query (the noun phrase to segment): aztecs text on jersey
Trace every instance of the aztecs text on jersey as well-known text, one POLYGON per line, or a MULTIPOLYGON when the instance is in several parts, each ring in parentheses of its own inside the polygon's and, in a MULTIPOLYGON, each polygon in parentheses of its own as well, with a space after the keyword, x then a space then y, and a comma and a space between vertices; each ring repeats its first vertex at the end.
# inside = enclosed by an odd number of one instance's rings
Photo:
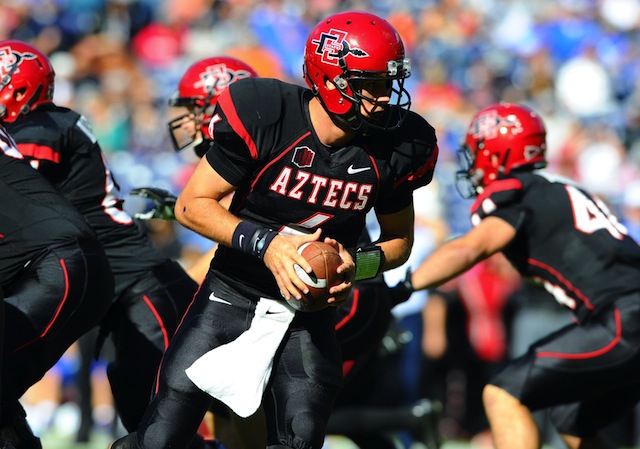
MULTIPOLYGON (((312 94, 308 89, 269 79, 256 78, 237 81, 220 97, 210 126, 214 141, 206 157, 212 167, 231 184, 239 187, 232 200, 231 211, 241 217, 282 232, 293 229, 309 232, 321 227, 325 236, 333 237, 347 247, 355 246, 364 226, 366 213, 374 207, 378 214, 391 214, 402 210, 411 204, 413 190, 429 183, 432 179, 438 153, 435 131, 429 123, 417 114, 409 113, 401 128, 392 132, 379 132, 359 137, 344 147, 328 148, 319 141, 312 129, 308 107, 312 94)), ((260 261, 253 261, 236 251, 224 250, 217 265, 221 270, 240 269, 255 282, 256 272, 260 274, 266 288, 275 288, 275 281, 260 261)))
POLYGON ((487 216, 496 216, 509 222, 518 231, 515 240, 505 249, 504 254, 523 276, 540 283, 562 304, 574 311, 578 318, 582 319, 617 298, 640 288, 640 248, 601 199, 589 194, 570 181, 543 171, 516 173, 491 183, 473 204, 471 212, 474 226, 487 216))

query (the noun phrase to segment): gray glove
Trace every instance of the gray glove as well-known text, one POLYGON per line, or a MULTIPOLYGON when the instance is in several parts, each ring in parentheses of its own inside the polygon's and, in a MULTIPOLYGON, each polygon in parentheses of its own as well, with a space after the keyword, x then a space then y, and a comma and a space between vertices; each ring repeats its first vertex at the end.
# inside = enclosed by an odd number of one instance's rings
POLYGON ((148 220, 154 218, 166 220, 176 220, 174 210, 177 198, 175 195, 168 191, 163 189, 152 187, 140 187, 130 191, 129 195, 150 199, 154 204, 153 208, 147 211, 134 214, 134 217, 141 220, 148 220))

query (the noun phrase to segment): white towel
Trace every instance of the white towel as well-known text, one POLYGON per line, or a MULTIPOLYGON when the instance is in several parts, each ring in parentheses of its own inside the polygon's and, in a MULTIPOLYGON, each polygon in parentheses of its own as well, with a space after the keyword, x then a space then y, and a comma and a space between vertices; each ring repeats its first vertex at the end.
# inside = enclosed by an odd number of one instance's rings
POLYGON ((185 372, 197 387, 228 405, 239 417, 248 417, 255 413, 261 403, 262 397, 271 374, 274 356, 295 314, 295 310, 283 301, 261 298, 256 305, 255 315, 248 330, 239 336, 236 340, 220 346, 208 352, 195 361, 185 372))

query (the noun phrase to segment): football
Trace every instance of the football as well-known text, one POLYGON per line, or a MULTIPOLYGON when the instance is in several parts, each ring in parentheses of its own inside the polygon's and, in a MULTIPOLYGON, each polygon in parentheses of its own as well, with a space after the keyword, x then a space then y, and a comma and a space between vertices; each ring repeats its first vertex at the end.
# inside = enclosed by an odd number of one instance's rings
POLYGON ((301 246, 297 251, 308 261, 312 268, 312 273, 307 273, 298 265, 294 266, 298 275, 309 288, 309 292, 299 300, 293 297, 289 299, 288 303, 297 310, 308 312, 313 312, 321 310, 329 306, 327 299, 331 297, 329 290, 332 286, 342 283, 344 279, 344 275, 337 273, 337 269, 343 262, 337 250, 330 245, 323 242, 316 241, 307 243, 301 246))

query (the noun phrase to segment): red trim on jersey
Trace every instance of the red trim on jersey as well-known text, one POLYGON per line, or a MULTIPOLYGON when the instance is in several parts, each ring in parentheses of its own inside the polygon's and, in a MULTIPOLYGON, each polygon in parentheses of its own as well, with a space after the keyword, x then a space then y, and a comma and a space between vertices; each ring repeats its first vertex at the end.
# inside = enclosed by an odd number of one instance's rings
POLYGON ((48 324, 38 337, 30 341, 23 344, 15 349, 12 354, 14 354, 26 347, 30 345, 43 338, 49 331, 55 322, 59 315, 68 298, 69 290, 69 280, 68 271, 65 263, 63 259, 59 261, 61 266, 63 274, 65 286, 65 291, 63 296, 52 318, 48 324))
POLYGON ((311 133, 309 130, 300 137, 291 145, 277 157, 269 161, 257 175, 251 185, 251 190, 252 190, 263 174, 265 172, 269 169, 271 165, 275 164, 280 159, 288 155, 291 150, 295 148, 298 143, 308 137, 311 133))
POLYGON ((212 431, 206 421, 206 416, 201 422, 197 432, 199 436, 201 436, 204 440, 208 441, 212 441, 214 438, 212 431))
POLYGON ((484 188, 482 193, 478 196, 471 208, 472 212, 475 213, 482 202, 489 197, 495 193, 511 190, 522 190, 522 183, 518 179, 514 178, 507 178, 505 179, 501 179, 495 180, 490 183, 484 188))
POLYGON ((348 314, 339 322, 335 326, 335 330, 337 331, 351 320, 356 313, 358 308, 359 296, 359 289, 355 288, 353 290, 353 299, 351 307, 348 314))
POLYGON ((435 169, 436 164, 439 152, 439 148, 436 143, 434 150, 429 158, 426 163, 417 169, 417 170, 406 175, 394 183, 394 187, 398 188, 397 187, 406 181, 413 181, 417 180, 421 178, 431 171, 432 174, 435 169))
POLYGON ((39 145, 31 143, 18 143, 17 146, 21 154, 27 157, 31 157, 37 160, 44 160, 51 161, 55 163, 60 163, 60 154, 50 147, 46 146, 39 145))
POLYGON ((538 353, 536 356, 539 358, 544 357, 549 357, 565 359, 572 359, 576 360, 583 359, 588 359, 598 357, 610 351, 620 342, 621 338, 622 328, 620 320, 620 313, 618 309, 614 310, 614 314, 616 325, 616 335, 612 341, 600 349, 594 351, 576 354, 568 353, 562 353, 547 351, 538 353))
POLYGON ((168 348, 169 340, 168 334, 165 326, 163 322, 162 318, 155 307, 147 296, 143 294, 143 299, 149 308, 156 319, 159 325, 163 335, 164 345, 165 350, 168 348))
POLYGON ((542 262, 537 261, 533 259, 529 258, 528 260, 528 264, 542 269, 546 271, 551 274, 569 290, 573 292, 577 298, 581 300, 587 308, 592 311, 597 309, 591 304, 589 299, 583 294, 566 279, 558 272, 554 269, 546 264, 542 262))
MULTIPOLYGON (((369 153, 369 157, 375 172, 378 183, 380 183, 380 170, 378 166, 374 157, 370 154, 369 153)), ((376 198, 377 200, 377 196, 376 194, 376 198)))
POLYGON ((258 152, 255 143, 244 126, 238 115, 234 104, 229 93, 226 90, 218 99, 218 103, 226 116, 229 123, 234 131, 242 138, 249 149, 251 156, 254 160, 258 158, 258 152))
POLYGON ((344 360, 342 367, 342 371, 343 377, 347 377, 346 376, 351 370, 354 366, 355 364, 355 360, 346 360, 345 362, 344 360))

